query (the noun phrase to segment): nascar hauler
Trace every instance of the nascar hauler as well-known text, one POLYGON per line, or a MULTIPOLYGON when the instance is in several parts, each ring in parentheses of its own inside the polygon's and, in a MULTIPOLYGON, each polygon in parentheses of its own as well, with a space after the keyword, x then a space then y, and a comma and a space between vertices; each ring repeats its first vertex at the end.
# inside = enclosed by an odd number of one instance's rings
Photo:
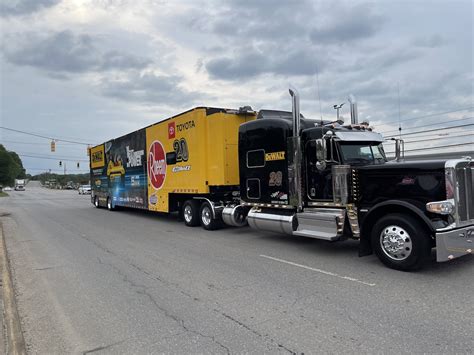
POLYGON ((294 89, 290 91, 293 104, 292 112, 262 110, 257 114, 249 109, 231 110, 208 108, 197 108, 91 149, 91 179, 93 186, 92 202, 98 207, 103 205, 111 209, 120 206, 134 207, 164 212, 180 211, 187 226, 201 225, 207 229, 216 229, 222 221, 231 226, 243 226, 247 224, 254 229, 332 241, 355 239, 360 241, 359 255, 363 256, 375 252, 382 262, 391 268, 409 270, 420 268, 429 257, 431 249, 436 246, 437 261, 446 261, 473 252, 474 228, 473 176, 474 164, 470 158, 452 160, 404 162, 401 158, 401 141, 397 141, 397 160, 392 162, 387 161, 382 144, 383 137, 364 124, 358 124, 356 103, 351 101, 351 124, 307 120, 300 114, 298 93, 294 89))

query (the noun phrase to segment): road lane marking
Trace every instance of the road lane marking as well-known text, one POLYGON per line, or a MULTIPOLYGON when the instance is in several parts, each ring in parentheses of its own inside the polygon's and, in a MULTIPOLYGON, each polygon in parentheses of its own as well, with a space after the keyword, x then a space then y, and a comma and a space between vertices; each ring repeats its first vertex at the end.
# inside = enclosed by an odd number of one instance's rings
POLYGON ((336 273, 315 268, 285 260, 265 255, 260 255, 260 257, 266 258, 272 260, 298 267, 313 271, 327 275, 335 277, 349 281, 356 282, 371 287, 376 286, 376 284, 363 281, 357 279, 352 277, 340 275, 336 273))

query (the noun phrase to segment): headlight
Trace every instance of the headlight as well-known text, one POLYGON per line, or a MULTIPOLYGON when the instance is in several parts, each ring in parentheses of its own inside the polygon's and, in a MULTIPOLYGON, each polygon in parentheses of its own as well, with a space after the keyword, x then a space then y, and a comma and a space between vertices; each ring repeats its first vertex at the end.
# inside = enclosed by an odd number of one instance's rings
POLYGON ((454 210, 454 202, 453 198, 448 200, 442 201, 430 202, 426 204, 426 209, 430 212, 438 214, 447 215, 451 214, 454 210))

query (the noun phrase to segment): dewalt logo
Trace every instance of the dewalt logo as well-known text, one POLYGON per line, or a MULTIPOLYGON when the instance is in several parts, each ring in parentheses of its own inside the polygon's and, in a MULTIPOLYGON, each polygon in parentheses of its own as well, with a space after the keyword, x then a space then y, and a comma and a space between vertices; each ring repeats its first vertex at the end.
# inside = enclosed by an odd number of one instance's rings
POLYGON ((280 152, 276 152, 266 153, 265 156, 265 161, 269 161, 284 160, 285 158, 285 152, 283 151, 278 151, 280 152))
POLYGON ((91 168, 96 168, 103 167, 105 164, 104 150, 104 146, 100 144, 100 146, 92 148, 90 150, 91 168))

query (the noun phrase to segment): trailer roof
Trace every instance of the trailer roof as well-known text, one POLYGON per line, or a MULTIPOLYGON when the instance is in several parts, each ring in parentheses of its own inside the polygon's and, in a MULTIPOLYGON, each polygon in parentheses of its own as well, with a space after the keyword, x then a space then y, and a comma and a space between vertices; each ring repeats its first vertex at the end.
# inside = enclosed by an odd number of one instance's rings
MULTIPOLYGON (((182 112, 154 123, 148 125, 120 136, 113 138, 107 140, 99 144, 95 145, 90 148, 93 148, 99 146, 109 141, 118 139, 139 131, 167 121, 182 115, 189 112, 199 109, 205 109, 208 116, 216 113, 223 112, 233 113, 237 113, 240 111, 237 109, 220 108, 214 107, 202 106, 198 106, 182 112)), ((242 112, 242 114, 249 113, 251 112, 242 112)))

